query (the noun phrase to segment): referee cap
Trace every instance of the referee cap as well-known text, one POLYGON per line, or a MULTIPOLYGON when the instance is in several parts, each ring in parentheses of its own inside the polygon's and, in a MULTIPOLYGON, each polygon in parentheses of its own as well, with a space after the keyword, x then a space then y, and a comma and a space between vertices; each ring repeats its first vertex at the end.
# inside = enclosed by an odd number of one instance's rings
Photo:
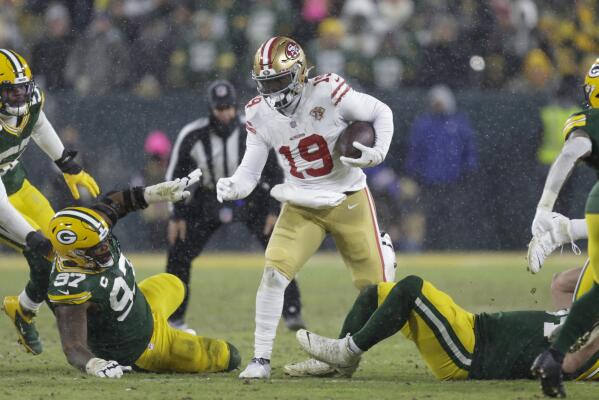
POLYGON ((208 89, 208 96, 209 102, 211 109, 229 106, 237 107, 237 98, 235 89, 231 83, 225 80, 218 80, 211 83, 208 89))

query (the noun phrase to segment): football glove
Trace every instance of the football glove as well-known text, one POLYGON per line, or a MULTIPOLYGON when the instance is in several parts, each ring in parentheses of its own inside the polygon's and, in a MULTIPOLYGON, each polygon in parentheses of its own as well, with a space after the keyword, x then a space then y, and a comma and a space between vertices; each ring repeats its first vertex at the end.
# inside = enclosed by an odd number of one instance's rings
POLYGON ((217 200, 221 203, 224 201, 235 200, 239 199, 241 197, 236 184, 231 178, 222 178, 218 180, 216 187, 217 196, 217 200))
POLYGON ((353 147, 361 151, 361 156, 358 158, 354 158, 342 156, 340 157, 340 161, 347 166, 352 167, 364 168, 365 167, 373 167, 379 164, 384 160, 384 156, 381 151, 381 150, 375 147, 368 147, 356 141, 353 143, 353 147))
POLYGON ((188 176, 146 187, 144 190, 144 198, 148 204, 163 202, 176 202, 187 198, 190 196, 190 192, 185 189, 198 182, 202 174, 201 170, 198 168, 190 173, 188 176))
POLYGON ((285 202, 304 207, 319 209, 335 207, 342 203, 347 197, 345 194, 331 191, 321 190, 311 190, 298 188, 287 184, 278 184, 273 187, 270 193, 272 197, 283 203, 285 202))
POLYGON ((93 177, 84 171, 82 169, 79 173, 75 174, 64 173, 63 175, 66 183, 71 192, 74 199, 77 200, 80 198, 80 194, 77 186, 82 186, 87 189, 91 196, 95 198, 99 195, 100 191, 99 187, 93 177))
POLYGON ((552 221, 554 217, 552 211, 547 208, 543 208, 539 207, 536 211, 535 217, 534 217, 531 229, 533 236, 539 236, 543 233, 551 229, 552 227, 552 221))
POLYGON ((94 376, 104 378, 121 378, 124 373, 132 370, 132 367, 128 366, 122 366, 117 362, 113 360, 108 361, 100 358, 91 358, 87 363, 85 367, 87 373, 94 376))
POLYGON ((77 186, 80 185, 86 188, 92 197, 97 197, 100 192, 99 188, 93 177, 86 173, 82 168, 74 159, 77 155, 76 151, 64 149, 62 157, 55 161, 55 163, 62 172, 67 185, 74 199, 77 200, 81 197, 77 186))

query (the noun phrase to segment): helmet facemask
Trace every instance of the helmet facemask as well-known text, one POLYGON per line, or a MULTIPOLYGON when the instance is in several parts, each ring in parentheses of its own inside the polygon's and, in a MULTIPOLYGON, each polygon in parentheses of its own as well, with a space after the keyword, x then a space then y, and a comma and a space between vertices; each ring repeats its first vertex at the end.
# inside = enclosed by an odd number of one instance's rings
POLYGON ((286 107, 293 103, 296 97, 302 92, 303 84, 300 80, 300 71, 302 67, 299 63, 295 63, 289 70, 273 76, 264 75, 260 76, 251 76, 256 82, 258 91, 262 96, 270 107, 278 110, 286 107))
POLYGON ((112 249, 110 242, 111 235, 109 235, 95 246, 85 249, 77 249, 73 251, 77 256, 85 259, 88 263, 88 265, 92 265, 98 268, 107 268, 111 267, 115 264, 112 249))
POLYGON ((0 84, 0 112, 7 115, 19 117, 25 115, 29 112, 30 105, 35 87, 33 79, 25 82, 13 84, 14 83, 4 83, 0 84))

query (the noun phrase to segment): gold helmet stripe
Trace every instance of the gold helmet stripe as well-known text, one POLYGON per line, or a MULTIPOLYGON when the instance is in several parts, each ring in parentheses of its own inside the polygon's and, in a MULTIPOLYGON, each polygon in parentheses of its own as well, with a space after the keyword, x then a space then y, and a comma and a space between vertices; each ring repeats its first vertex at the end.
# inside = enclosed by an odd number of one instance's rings
POLYGON ((274 36, 264 43, 261 50, 261 56, 260 63, 263 70, 270 68, 272 65, 272 54, 273 46, 274 42, 279 38, 274 36))
POLYGON ((66 216, 81 220, 88 223, 97 231, 100 236, 100 239, 103 240, 106 236, 108 232, 104 227, 100 221, 92 215, 79 210, 67 209, 58 212, 55 216, 55 218, 61 216, 66 216))
POLYGON ((21 63, 16 55, 12 52, 8 50, 4 49, 0 49, 0 53, 4 54, 12 66, 14 72, 18 79, 19 78, 23 78, 27 76, 24 74, 25 70, 25 69, 21 63))

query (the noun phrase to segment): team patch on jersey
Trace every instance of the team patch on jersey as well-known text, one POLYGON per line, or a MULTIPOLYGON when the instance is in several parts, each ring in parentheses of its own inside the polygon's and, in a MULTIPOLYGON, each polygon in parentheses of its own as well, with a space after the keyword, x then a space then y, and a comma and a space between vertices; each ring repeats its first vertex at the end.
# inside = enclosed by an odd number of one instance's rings
POLYGON ((325 111, 326 110, 322 107, 319 106, 315 107, 310 111, 310 115, 317 121, 319 121, 323 118, 325 111))

